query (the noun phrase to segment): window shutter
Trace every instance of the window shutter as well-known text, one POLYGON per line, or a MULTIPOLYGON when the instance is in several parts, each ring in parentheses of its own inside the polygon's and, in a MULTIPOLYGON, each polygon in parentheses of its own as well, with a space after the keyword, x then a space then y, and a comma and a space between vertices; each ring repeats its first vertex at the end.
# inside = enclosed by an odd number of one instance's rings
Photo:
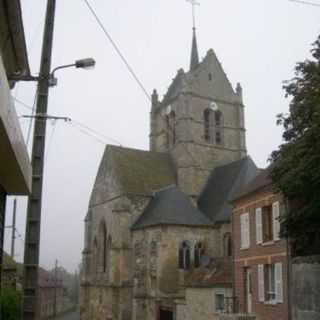
POLYGON ((261 208, 257 208, 256 211, 256 242, 257 244, 261 244, 262 242, 262 210, 261 208))
POLYGON ((259 264, 258 267, 258 298, 259 302, 263 302, 265 301, 265 297, 264 280, 264 265, 259 264))
POLYGON ((250 234, 249 213, 246 213, 245 216, 245 227, 246 243, 246 248, 249 248, 250 244, 250 234))
POLYGON ((279 210, 279 202, 275 202, 272 207, 273 225, 273 239, 275 240, 279 240, 280 238, 279 234, 280 232, 280 226, 279 215, 280 217, 279 210))
POLYGON ((241 230, 240 234, 241 238, 241 248, 248 248, 250 244, 250 239, 249 220, 249 213, 245 213, 240 216, 240 226, 241 230))
POLYGON ((245 244, 244 234, 245 236, 244 229, 244 218, 245 218, 243 214, 241 215, 240 216, 240 239, 241 237, 240 241, 240 245, 242 249, 243 248, 245 247, 244 242, 245 244))
POLYGON ((275 298, 277 303, 283 303, 283 287, 282 268, 282 263, 276 263, 275 266, 275 290, 276 296, 275 298))

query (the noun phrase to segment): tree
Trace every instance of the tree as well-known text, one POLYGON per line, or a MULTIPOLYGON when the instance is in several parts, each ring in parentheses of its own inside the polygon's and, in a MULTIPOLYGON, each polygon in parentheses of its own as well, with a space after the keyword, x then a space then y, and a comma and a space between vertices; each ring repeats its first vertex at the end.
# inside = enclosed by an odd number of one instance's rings
POLYGON ((276 191, 282 193, 288 201, 287 212, 282 219, 282 235, 289 237, 292 241, 295 255, 320 254, 320 248, 320 135, 320 35, 311 49, 312 58, 299 63, 295 66, 295 77, 291 80, 284 83, 286 97, 292 97, 288 115, 279 114, 277 124, 283 125, 284 131, 283 136, 284 142, 271 156, 271 177, 276 191))
POLYGON ((19 292, 12 288, 6 288, 6 287, 1 289, 0 300, 0 317, 1 319, 10 320, 17 320, 21 319, 21 307, 22 299, 21 292, 19 292))

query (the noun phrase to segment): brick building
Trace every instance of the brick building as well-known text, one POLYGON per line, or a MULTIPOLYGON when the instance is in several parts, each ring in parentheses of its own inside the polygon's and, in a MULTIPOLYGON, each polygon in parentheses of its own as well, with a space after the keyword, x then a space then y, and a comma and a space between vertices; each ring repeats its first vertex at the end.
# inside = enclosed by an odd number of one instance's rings
POLYGON ((239 303, 240 312, 257 315, 259 320, 288 320, 288 258, 287 241, 279 237, 280 226, 279 217, 285 211, 285 206, 283 198, 278 194, 274 194, 272 190, 271 181, 268 176, 269 169, 263 171, 237 195, 233 202, 233 207, 232 226, 234 242, 234 291, 239 303))

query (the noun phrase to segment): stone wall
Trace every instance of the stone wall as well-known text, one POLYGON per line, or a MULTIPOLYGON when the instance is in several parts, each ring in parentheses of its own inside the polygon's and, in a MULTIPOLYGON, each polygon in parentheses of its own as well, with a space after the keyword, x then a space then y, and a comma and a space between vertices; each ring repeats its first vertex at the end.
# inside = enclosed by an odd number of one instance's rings
POLYGON ((320 256, 311 256, 309 257, 300 257, 293 259, 292 263, 291 284, 292 302, 291 300, 292 310, 292 320, 320 320, 320 256))
POLYGON ((219 314, 215 309, 216 304, 215 300, 216 294, 222 294, 226 297, 232 297, 232 288, 187 288, 186 293, 186 299, 187 309, 189 314, 190 320, 198 320, 219 319, 219 314))
POLYGON ((142 319, 153 320, 158 308, 162 306, 170 308, 178 317, 178 310, 184 310, 185 297, 184 280, 185 276, 193 269, 193 249, 196 243, 201 242, 205 248, 205 254, 212 257, 217 255, 215 253, 220 252, 220 243, 216 241, 217 231, 211 227, 203 228, 176 226, 164 226, 160 227, 155 227, 142 230, 137 230, 133 232, 134 259, 134 271, 133 312, 135 320, 142 319), (179 246, 183 241, 187 241, 190 245, 191 253, 191 266, 190 270, 180 270, 178 266, 178 250, 179 246))

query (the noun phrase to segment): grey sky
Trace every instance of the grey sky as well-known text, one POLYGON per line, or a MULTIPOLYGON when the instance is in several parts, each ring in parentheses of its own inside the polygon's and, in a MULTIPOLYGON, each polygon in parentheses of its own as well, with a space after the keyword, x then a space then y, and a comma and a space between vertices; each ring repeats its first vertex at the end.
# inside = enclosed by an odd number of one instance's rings
MULTIPOLYGON (((202 0, 197 12, 197 31, 200 56, 204 57, 209 47, 214 49, 233 86, 240 81, 243 87, 246 110, 247 144, 249 153, 259 166, 265 167, 270 153, 281 143, 281 128, 275 126, 276 114, 287 111, 289 101, 284 99, 282 81, 293 77, 293 68, 296 62, 309 56, 310 46, 320 32, 320 8, 294 3, 286 0, 202 0)), ((149 103, 99 28, 82 0, 57 0, 57 13, 53 59, 53 67, 72 62, 76 59, 92 56, 97 60, 96 68, 90 71, 71 69, 57 72, 58 86, 50 90, 49 113, 53 115, 68 116, 130 147, 147 149, 149 129, 149 103)), ((70 270, 74 270, 80 261, 83 244, 83 220, 86 213, 89 198, 104 146, 70 125, 62 122, 57 123, 50 143, 50 138, 53 128, 49 121, 47 144, 49 148, 45 171, 40 262, 44 267, 52 267, 56 258, 70 270)), ((184 0, 89 0, 149 92, 155 87, 162 96, 180 67, 188 68, 190 54, 192 21, 190 5, 184 0)), ((32 72, 38 72, 46 1, 42 0, 22 0, 25 28, 32 72)), ((17 97, 29 105, 33 103, 34 85, 22 83, 18 85, 14 92, 17 97)), ((18 229, 24 236, 26 199, 19 198, 18 229)), ((17 240, 17 259, 22 261, 23 241, 17 240)), ((30 114, 29 110, 16 103, 18 114, 30 114)), ((7 225, 11 223, 12 198, 8 204, 7 225)), ((21 119, 22 129, 27 132, 28 120, 21 119)), ((8 230, 6 244, 8 249, 10 232, 8 230)))

